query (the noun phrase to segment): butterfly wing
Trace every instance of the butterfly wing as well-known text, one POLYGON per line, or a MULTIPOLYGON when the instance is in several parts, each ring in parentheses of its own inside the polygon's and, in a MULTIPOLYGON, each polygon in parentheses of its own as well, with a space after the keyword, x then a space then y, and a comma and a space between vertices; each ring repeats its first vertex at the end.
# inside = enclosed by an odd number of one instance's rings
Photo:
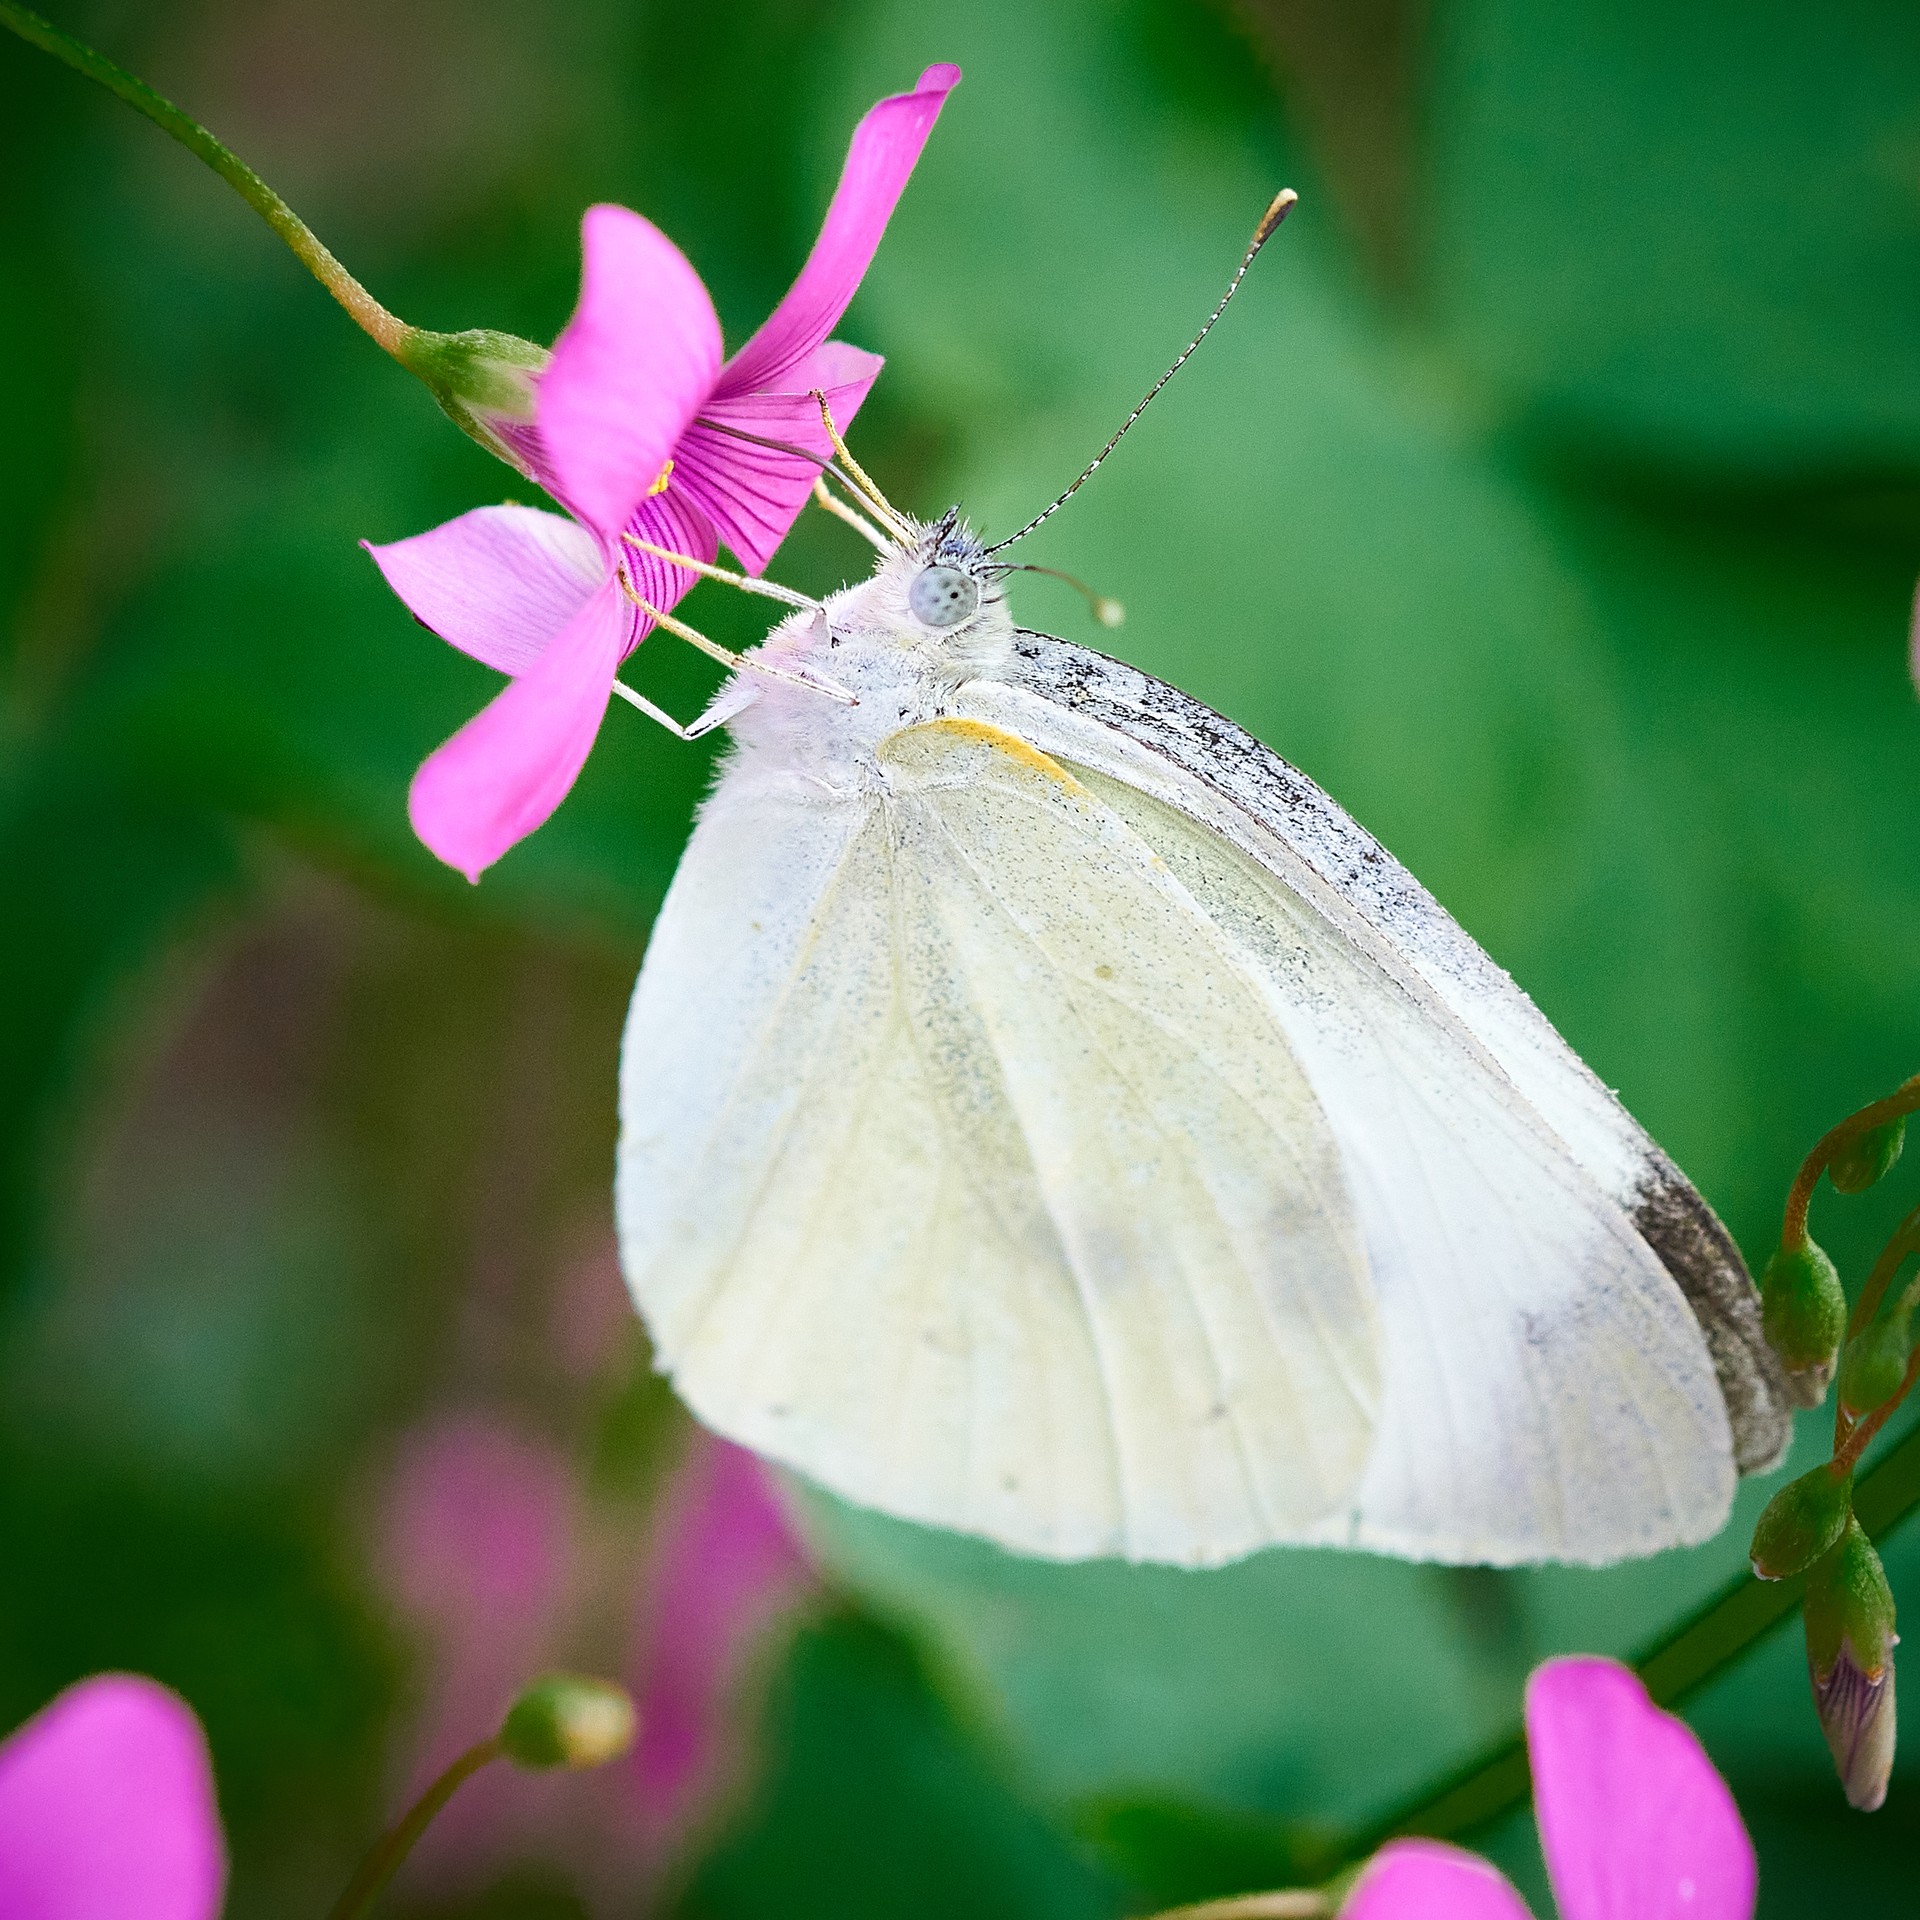
POLYGON ((1381 1344, 1365 1253, 1335 1139, 1269 1005, 1268 986, 1135 831, 1018 738, 966 723, 933 723, 897 735, 883 747, 884 795, 836 798, 737 762, 703 816, 657 927, 630 1016, 623 1060, 618 1206, 626 1269, 666 1370, 703 1420, 855 1500, 1039 1554, 1212 1562, 1313 1533, 1347 1510, 1373 1447, 1381 1344))
POLYGON ((1033 642, 1018 683, 970 682, 963 719, 894 736, 886 797, 825 801, 817 790, 731 774, 697 830, 637 989, 624 1070, 620 1213, 627 1268, 666 1365, 704 1419, 857 1500, 1035 1552, 1213 1562, 1273 1541, 1340 1541, 1423 1558, 1599 1561, 1706 1536, 1725 1520, 1737 1434, 1745 1458, 1780 1445, 1786 1418, 1757 1328, 1740 1320, 1752 1289, 1712 1216, 1498 970, 1329 800, 1219 716, 1097 655, 1033 642), (1686 1298, 1661 1263, 1682 1240, 1704 1250, 1686 1298), (1717 1319, 1699 1300, 1730 1278, 1743 1290, 1717 1319))
POLYGON ((1702 1198, 1510 979, 1387 852, 1310 781, 1240 729, 1188 696, 1106 656, 1037 635, 1022 635, 1010 680, 969 684, 967 709, 1018 731, 1078 771, 1113 780, 1150 840, 1163 833, 1229 844, 1268 876, 1317 940, 1347 951, 1350 965, 1375 982, 1372 1000, 1419 1002, 1428 1016, 1470 1038, 1490 1071, 1537 1117, 1660 1261, 1690 1306, 1713 1361, 1740 1470, 1752 1472, 1777 1464, 1791 1436, 1792 1393, 1761 1333, 1758 1297, 1734 1243, 1702 1198))

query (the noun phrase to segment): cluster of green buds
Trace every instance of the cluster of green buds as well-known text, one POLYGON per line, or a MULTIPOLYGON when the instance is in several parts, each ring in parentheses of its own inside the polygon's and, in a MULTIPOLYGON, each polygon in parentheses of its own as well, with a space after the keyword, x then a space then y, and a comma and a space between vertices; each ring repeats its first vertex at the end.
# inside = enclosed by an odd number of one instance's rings
POLYGON ((1884 1802, 1895 1746, 1894 1601, 1879 1557, 1853 1510, 1854 1472, 1863 1452, 1910 1392, 1920 1371, 1913 1318, 1920 1303, 1920 1275, 1901 1279, 1907 1259, 1920 1254, 1920 1207, 1902 1220, 1875 1261, 1850 1312, 1838 1271, 1807 1230, 1811 1199, 1823 1173, 1841 1194, 1862 1194, 1884 1178, 1901 1156, 1907 1116, 1920 1107, 1920 1075, 1833 1128, 1806 1158, 1789 1194, 1780 1245, 1766 1269, 1762 1286, 1764 1331, 1803 1404, 1818 1405, 1838 1370, 1832 1458, 1778 1492, 1760 1516, 1750 1551, 1754 1570, 1762 1580, 1805 1578, 1804 1614, 1810 1678, 1817 1711, 1850 1805, 1870 1811, 1884 1802))

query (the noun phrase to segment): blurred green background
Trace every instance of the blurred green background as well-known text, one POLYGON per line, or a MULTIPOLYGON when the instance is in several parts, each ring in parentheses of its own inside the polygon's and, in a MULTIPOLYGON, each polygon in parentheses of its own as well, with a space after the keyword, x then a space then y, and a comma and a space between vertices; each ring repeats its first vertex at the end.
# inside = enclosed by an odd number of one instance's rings
MULTIPOLYGON (((566 0, 76 0, 57 15, 226 135, 405 318, 552 337, 572 306, 580 210, 601 197, 642 208, 694 258, 737 344, 804 258, 857 113, 938 58, 967 70, 842 335, 890 357, 856 441, 896 500, 1007 531, 1069 479, 1204 314, 1276 185, 1304 199, 1208 348, 1032 553, 1127 601, 1118 650, 1251 726, 1380 834, 1521 981, 1764 1259, 1793 1166, 1825 1125, 1920 1066, 1920 726, 1904 638, 1920 547, 1920 13, 1893 1, 1524 4, 1524 0, 566 0)), ((210 175, 116 103, 11 40, 0 45, 0 1617, 0 1726, 85 1671, 129 1665, 177 1685, 209 1725, 234 1855, 233 1917, 320 1913, 396 1801, 488 1594, 432 1586, 394 1490, 435 1436, 480 1434, 573 1515, 565 1598, 521 1620, 513 1659, 600 1658, 689 1437, 619 1310, 608 1248, 615 1050, 625 994, 711 761, 618 709, 559 816, 471 890, 414 844, 403 809, 411 769, 489 695, 492 676, 413 626, 358 548, 526 489, 447 426, 210 175)), ((624 1807, 488 1823, 484 1847, 403 1881, 391 1911, 426 1916, 1106 1916, 1275 1882, 1304 1844, 1380 1813, 1508 1728, 1527 1666, 1548 1650, 1638 1648, 1740 1566, 1757 1488, 1719 1543, 1610 1573, 1453 1571, 1281 1552, 1215 1574, 1039 1565, 806 1499, 820 1586, 749 1665, 729 1711, 748 1743, 729 1790, 622 1876, 624 1807)), ((1920 1765, 1871 1819, 1848 1814, 1831 1779, 1789 1628, 1690 1707, 1756 1833, 1765 1913, 1910 1913, 1920 1765)), ((1914 1181, 1818 1206, 1815 1228, 1856 1276, 1914 1181)), ((851 534, 810 515, 774 570, 818 589, 864 564, 851 534)), ((658 641, 629 675, 684 714, 711 680, 658 641)), ((1528 1822, 1479 1836, 1548 1912, 1528 1822)), ((1078 601, 1034 579, 1022 617, 1090 641, 1078 601)), ((707 586, 689 616, 738 644, 760 616, 707 586)), ((1896 1595, 1920 1608, 1919 1522, 1888 1551, 1896 1595)))

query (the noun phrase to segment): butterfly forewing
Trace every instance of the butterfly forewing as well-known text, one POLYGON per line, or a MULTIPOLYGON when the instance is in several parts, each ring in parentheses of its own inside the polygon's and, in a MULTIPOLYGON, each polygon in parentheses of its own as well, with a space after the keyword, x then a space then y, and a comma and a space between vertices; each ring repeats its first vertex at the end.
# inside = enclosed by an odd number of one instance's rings
POLYGON ((1269 981, 1272 1015, 1305 1065, 1340 1146, 1362 1225, 1386 1331, 1386 1393, 1373 1456, 1350 1508, 1317 1537, 1418 1557, 1497 1562, 1550 1558, 1597 1562, 1714 1532, 1723 1520, 1733 1483, 1726 1417, 1701 1335, 1683 1299, 1648 1247, 1477 1043, 1416 980, 1395 979, 1288 886, 1236 848, 1162 802, 1085 770, 1082 778, 1162 856, 1208 915, 1269 981))
POLYGON ((1437 1001, 1439 1016, 1470 1036, 1652 1250, 1687 1300, 1712 1358, 1739 1471, 1757 1473, 1778 1464, 1791 1437, 1794 1395, 1763 1335, 1757 1295, 1737 1248, 1707 1203, 1517 986, 1394 858, 1313 783, 1247 733, 1189 696, 1107 656, 1038 635, 1022 635, 1006 676, 970 683, 964 699, 982 715, 1021 731, 1068 761, 1079 758, 1161 801, 1249 855, 1307 903, 1341 941, 1370 956, 1381 974, 1437 1001))

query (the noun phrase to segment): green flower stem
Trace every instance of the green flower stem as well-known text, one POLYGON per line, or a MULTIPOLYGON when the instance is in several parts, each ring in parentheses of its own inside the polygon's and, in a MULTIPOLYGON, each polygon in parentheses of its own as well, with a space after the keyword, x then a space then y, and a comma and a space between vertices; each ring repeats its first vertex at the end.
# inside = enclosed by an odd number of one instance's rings
POLYGON ((1807 1215, 1813 1193, 1821 1176, 1835 1156, 1861 1136, 1886 1123, 1920 1111, 1920 1075, 1915 1075, 1886 1097, 1858 1111, 1830 1130, 1807 1156, 1793 1184, 1786 1203, 1781 1245, 1795 1248, 1805 1240, 1807 1215))
MULTIPOLYGON (((1800 1607, 1805 1576, 1767 1583, 1743 1575, 1634 1664, 1651 1697, 1664 1707, 1685 1698, 1749 1650, 1800 1607)), ((1345 1845, 1323 1864, 1326 1877, 1364 1859, 1389 1839, 1406 1836, 1453 1839, 1484 1826, 1524 1803, 1531 1788, 1523 1734, 1518 1733, 1345 1845)), ((1878 1541, 1920 1504, 1920 1428, 1904 1437, 1856 1486, 1853 1510, 1868 1535, 1878 1541)))
POLYGON ((466 1750, 427 1788, 396 1825, 369 1851, 329 1915, 329 1920, 359 1920, 456 1789, 504 1752, 501 1736, 495 1735, 466 1750))
POLYGON ((197 156, 239 193, 367 334, 387 352, 399 358, 416 331, 381 305, 317 238, 275 191, 208 131, 150 87, 14 0, 0 0, 0 25, 111 91, 197 156))

